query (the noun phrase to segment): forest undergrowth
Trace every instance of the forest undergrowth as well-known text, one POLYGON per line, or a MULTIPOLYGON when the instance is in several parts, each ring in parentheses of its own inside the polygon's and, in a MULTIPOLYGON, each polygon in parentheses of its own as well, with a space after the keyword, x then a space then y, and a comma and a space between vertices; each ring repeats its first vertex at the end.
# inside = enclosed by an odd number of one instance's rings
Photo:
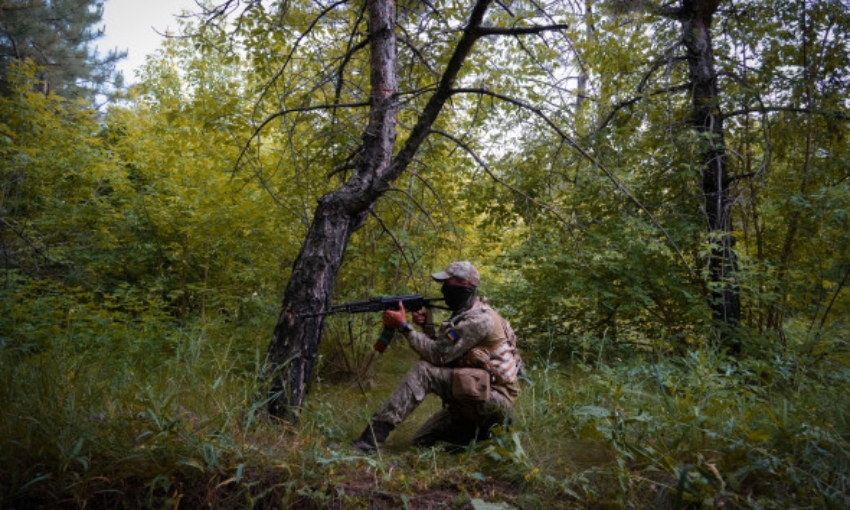
POLYGON ((847 508, 850 504, 850 412, 850 367, 835 356, 823 354, 816 362, 794 356, 791 349, 737 362, 705 347, 674 356, 624 350, 611 343, 559 355, 526 355, 526 383, 512 426, 495 432, 494 438, 459 451, 413 448, 409 441, 415 429, 440 403, 430 399, 394 434, 382 454, 367 457, 347 446, 415 358, 400 341, 375 360, 363 344, 371 375, 355 380, 333 376, 334 358, 327 352, 298 426, 270 421, 257 397, 256 373, 265 347, 264 327, 216 322, 182 328, 159 318, 117 320, 88 313, 51 328, 38 329, 36 318, 54 308, 46 307, 17 322, 21 336, 6 336, 0 355, 3 442, 0 451, 0 500, 3 508, 602 508, 847 508))

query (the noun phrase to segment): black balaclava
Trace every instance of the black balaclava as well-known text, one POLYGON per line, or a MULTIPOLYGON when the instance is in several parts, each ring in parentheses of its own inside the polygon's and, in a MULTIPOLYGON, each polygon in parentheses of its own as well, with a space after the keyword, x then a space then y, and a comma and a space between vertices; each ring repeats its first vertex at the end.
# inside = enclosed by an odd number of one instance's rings
POLYGON ((441 290, 447 305, 452 311, 455 316, 471 307, 477 295, 477 287, 473 286, 456 286, 443 283, 441 290))

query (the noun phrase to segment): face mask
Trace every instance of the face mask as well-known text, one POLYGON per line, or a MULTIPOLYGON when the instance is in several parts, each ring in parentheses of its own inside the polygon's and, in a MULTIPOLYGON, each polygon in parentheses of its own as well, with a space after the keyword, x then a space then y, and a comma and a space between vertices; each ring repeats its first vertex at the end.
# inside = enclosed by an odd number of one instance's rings
POLYGON ((477 290, 475 286, 468 286, 468 287, 443 284, 441 290, 447 305, 452 311, 457 312, 463 311, 471 306, 477 290))

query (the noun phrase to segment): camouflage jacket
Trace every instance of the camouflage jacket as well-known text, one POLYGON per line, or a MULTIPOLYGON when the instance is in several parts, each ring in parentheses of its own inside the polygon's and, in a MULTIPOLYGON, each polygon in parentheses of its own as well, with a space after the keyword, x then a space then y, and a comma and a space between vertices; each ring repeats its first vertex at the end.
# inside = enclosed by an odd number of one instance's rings
POLYGON ((481 301, 476 301, 474 306, 441 324, 434 338, 417 331, 410 331, 406 336, 412 349, 424 360, 434 365, 450 367, 465 366, 476 366, 489 370, 493 376, 493 387, 514 402, 519 394, 520 388, 516 373, 521 368, 521 360, 515 346, 515 337, 512 341, 513 345, 512 354, 515 358, 516 368, 506 379, 493 371, 494 365, 485 366, 486 361, 476 363, 476 359, 489 358, 487 354, 506 344, 513 333, 506 321, 493 309, 481 301))

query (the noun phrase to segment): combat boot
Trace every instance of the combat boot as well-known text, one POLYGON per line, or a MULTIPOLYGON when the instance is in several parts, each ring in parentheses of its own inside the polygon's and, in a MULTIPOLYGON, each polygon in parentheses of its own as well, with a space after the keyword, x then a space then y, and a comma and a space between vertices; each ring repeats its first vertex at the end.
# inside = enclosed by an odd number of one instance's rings
POLYGON ((371 421, 366 427, 360 436, 352 441, 351 445, 362 452, 366 453, 382 449, 390 433, 395 427, 387 422, 377 421, 371 421))

